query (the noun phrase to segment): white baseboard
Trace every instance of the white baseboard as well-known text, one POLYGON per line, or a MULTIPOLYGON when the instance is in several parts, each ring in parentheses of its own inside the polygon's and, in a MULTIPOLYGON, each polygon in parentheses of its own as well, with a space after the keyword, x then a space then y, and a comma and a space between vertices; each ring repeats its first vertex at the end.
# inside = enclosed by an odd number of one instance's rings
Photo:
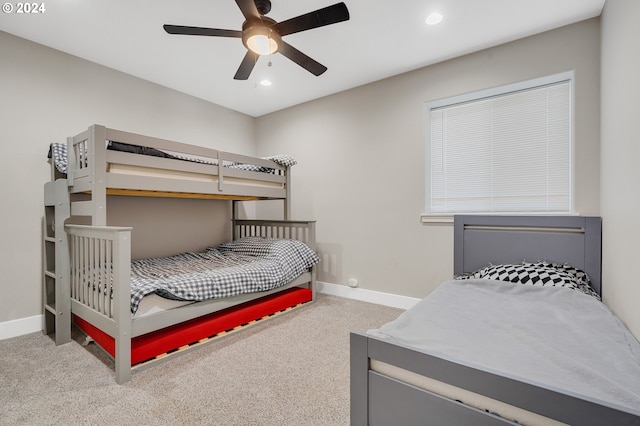
MULTIPOLYGON (((318 291, 321 293, 377 304, 403 309, 408 309, 417 303, 420 299, 386 293, 341 285, 322 282, 317 282, 318 286, 318 291)), ((42 329, 42 315, 36 315, 34 316, 0 323, 0 340, 6 339, 43 330, 42 329)))
POLYGON ((397 295, 358 288, 352 288, 347 286, 317 281, 318 292, 331 295, 378 304, 403 309, 409 309, 421 299, 397 295))
POLYGON ((36 315, 34 316, 0 323, 0 340, 6 339, 43 330, 42 329, 42 322, 43 320, 42 315, 36 315))

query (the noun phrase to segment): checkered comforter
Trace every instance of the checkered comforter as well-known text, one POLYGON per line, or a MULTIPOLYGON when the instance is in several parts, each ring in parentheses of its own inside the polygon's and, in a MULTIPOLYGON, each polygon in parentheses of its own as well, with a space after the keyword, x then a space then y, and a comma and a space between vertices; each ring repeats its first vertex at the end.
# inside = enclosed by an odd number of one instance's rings
MULTIPOLYGON (((217 161, 205 161, 201 159, 173 154, 169 154, 152 148, 148 148, 135 145, 109 141, 106 149, 135 153, 139 154, 166 158, 212 165, 217 165, 217 161)), ((48 158, 51 158, 57 170, 62 173, 67 174, 67 144, 51 143, 49 149, 48 158)), ((276 170, 269 167, 240 163, 225 163, 225 167, 273 174, 276 170)), ((290 156, 285 154, 280 154, 261 158, 270 160, 281 166, 290 167, 298 163, 296 160, 290 156)))
POLYGON ((266 291, 286 284, 317 263, 319 259, 315 252, 302 242, 295 240, 255 237, 247 237, 196 253, 185 253, 165 258, 156 258, 133 261, 131 267, 131 312, 135 314, 142 299, 147 294, 154 293, 170 299, 195 301, 234 296, 239 294, 266 291))

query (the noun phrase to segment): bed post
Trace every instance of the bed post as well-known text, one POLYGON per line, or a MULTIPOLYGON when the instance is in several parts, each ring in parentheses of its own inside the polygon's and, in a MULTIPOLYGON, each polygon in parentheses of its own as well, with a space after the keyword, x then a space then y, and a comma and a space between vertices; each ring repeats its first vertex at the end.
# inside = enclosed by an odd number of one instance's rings
MULTIPOLYGON (((313 251, 317 253, 316 240, 316 225, 315 220, 307 223, 308 228, 307 243, 313 251)), ((317 265, 313 265, 311 268, 311 277, 310 288, 312 292, 312 301, 316 301, 317 293, 317 265)))
POLYGON ((93 181, 91 198, 93 204, 92 221, 92 225, 97 226, 106 226, 106 170, 102 165, 106 164, 106 127, 98 125, 94 125, 89 128, 88 160, 91 164, 89 168, 94 174, 90 177, 93 181))
POLYGON ((595 291, 602 297, 602 285, 601 281, 602 277, 601 267, 602 261, 602 217, 585 217, 585 234, 585 265, 590 265, 591 270, 590 272, 591 284, 595 291))
POLYGON ((289 220, 291 216, 291 206, 290 202, 291 192, 291 166, 287 166, 285 173, 286 180, 285 185, 286 193, 286 197, 283 201, 284 205, 284 220, 289 220))
POLYGON ((232 241, 237 239, 236 232, 236 223, 238 211, 238 209, 237 205, 238 201, 236 200, 232 200, 231 203, 231 233, 230 237, 232 241))
POLYGON ((456 242, 454 245, 454 275, 459 275, 465 272, 464 269, 464 251, 463 249, 464 245, 462 244, 464 232, 464 222, 461 218, 454 215, 454 242, 456 242))
POLYGON ((114 299, 118 299, 113 313, 116 326, 115 345, 115 371, 116 381, 119 385, 131 380, 131 312, 130 308, 131 304, 130 282, 131 242, 131 231, 119 232, 114 242, 114 299))
POLYGON ((366 426, 368 423, 368 391, 369 387, 368 380, 368 374, 369 366, 367 337, 361 334, 352 332, 350 335, 350 424, 353 426, 366 426))

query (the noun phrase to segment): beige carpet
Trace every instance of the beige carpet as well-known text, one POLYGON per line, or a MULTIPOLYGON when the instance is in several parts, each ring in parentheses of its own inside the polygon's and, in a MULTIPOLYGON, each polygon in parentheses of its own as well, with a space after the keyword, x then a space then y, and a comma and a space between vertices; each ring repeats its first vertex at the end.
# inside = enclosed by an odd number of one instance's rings
POLYGON ((399 315, 402 310, 320 294, 317 302, 291 313, 283 315, 197 350, 134 374, 132 381, 122 385, 115 384, 113 366, 95 347, 80 347, 81 336, 75 332, 76 341, 56 347, 51 338, 37 333, 0 341, 0 425, 145 425, 186 424, 209 425, 349 425, 349 332, 378 327, 399 315))

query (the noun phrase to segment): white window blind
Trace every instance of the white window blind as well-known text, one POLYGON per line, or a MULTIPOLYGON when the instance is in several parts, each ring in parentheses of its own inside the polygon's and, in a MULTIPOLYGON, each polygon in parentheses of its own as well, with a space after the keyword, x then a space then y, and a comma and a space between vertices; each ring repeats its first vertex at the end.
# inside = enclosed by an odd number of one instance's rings
POLYGON ((471 100, 447 105, 446 100, 439 102, 439 106, 429 108, 430 150, 430 191, 428 211, 435 214, 487 212, 525 212, 536 213, 540 212, 569 213, 572 208, 572 157, 571 80, 565 80, 471 100))

